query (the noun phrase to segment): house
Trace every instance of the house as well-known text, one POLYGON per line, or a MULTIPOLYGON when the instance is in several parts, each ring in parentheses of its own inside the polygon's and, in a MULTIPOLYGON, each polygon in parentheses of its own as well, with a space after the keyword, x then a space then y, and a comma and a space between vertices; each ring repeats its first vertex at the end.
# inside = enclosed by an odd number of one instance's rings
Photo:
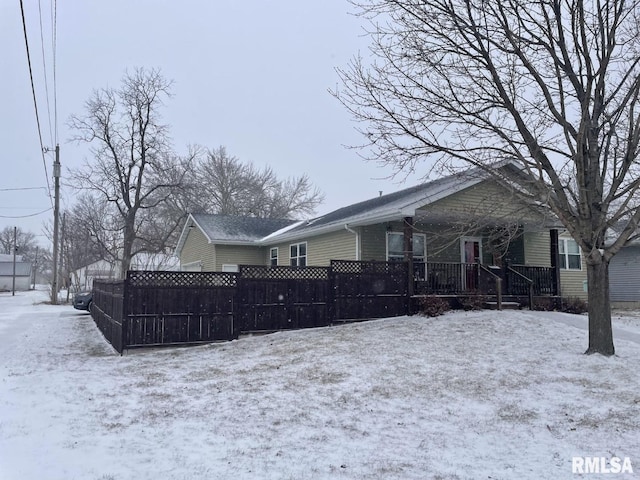
MULTIPOLYGON (((71 282, 74 290, 79 291, 91 289, 94 279, 116 279, 120 278, 120 262, 115 260, 107 260, 101 259, 71 272, 71 282)), ((176 256, 159 253, 154 253, 142 252, 133 256, 130 266, 130 270, 154 270, 158 271, 162 270, 175 271, 179 270, 179 260, 176 256)))
POLYGON ((236 271, 239 264, 252 264, 261 265, 267 262, 265 246, 260 241, 272 234, 297 224, 291 219, 270 219, 222 215, 190 214, 186 222, 176 248, 175 254, 180 260, 180 270, 185 271, 236 271))
MULTIPOLYGON (((15 291, 25 291, 30 289, 32 280, 33 271, 31 262, 24 262, 21 255, 16 256, 15 271, 15 291)), ((0 257, 0 291, 12 291, 14 284, 14 270, 13 255, 2 254, 0 257)))
POLYGON ((613 307, 624 308, 638 308, 640 305, 640 242, 635 241, 624 247, 611 259, 609 270, 610 299, 613 307))
POLYGON ((508 187, 479 170, 473 169, 347 206, 307 221, 275 220, 200 214, 189 215, 176 248, 182 270, 209 271, 235 270, 241 264, 308 266, 327 266, 332 259, 349 260, 412 260, 414 278, 425 293, 457 293, 476 290, 479 276, 498 274, 514 285, 535 279, 538 292, 586 298, 584 283, 586 271, 580 249, 545 208, 520 201, 508 187), (546 286, 540 286, 542 275, 546 286))

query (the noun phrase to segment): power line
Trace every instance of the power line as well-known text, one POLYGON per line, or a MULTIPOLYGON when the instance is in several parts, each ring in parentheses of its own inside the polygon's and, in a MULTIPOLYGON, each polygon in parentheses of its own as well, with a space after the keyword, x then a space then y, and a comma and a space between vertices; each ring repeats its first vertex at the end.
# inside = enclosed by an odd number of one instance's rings
POLYGON ((52 45, 53 51, 53 86, 54 108, 54 117, 55 139, 55 144, 58 145, 58 126, 57 103, 57 92, 56 69, 57 71, 56 63, 57 41, 57 0, 54 0, 53 5, 53 22, 52 26, 53 34, 53 41, 52 45))
POLYGON ((46 57, 44 45, 44 36, 42 20, 42 15, 41 0, 38 0, 39 22, 40 31, 41 47, 43 68, 45 91, 45 95, 47 107, 49 129, 50 139, 51 144, 54 144, 53 132, 51 120, 51 112, 49 98, 48 81, 47 74, 46 61, 46 57))
POLYGON ((47 186, 50 200, 52 201, 51 196, 51 190, 45 156, 45 148, 42 140, 42 136, 36 96, 29 48, 25 17, 23 4, 23 0, 20 0, 20 4, 23 28, 27 58, 33 99, 36 118, 39 141, 41 154, 45 171, 47 186))
POLYGON ((0 215, 0 218, 11 219, 16 219, 27 218, 37 216, 45 213, 51 211, 54 207, 50 207, 43 211, 32 214, 21 216, 6 216, 0 215))
POLYGON ((35 190, 39 190, 41 189, 46 190, 46 188, 44 187, 19 187, 17 188, 0 188, 0 192, 11 191, 18 191, 35 190))

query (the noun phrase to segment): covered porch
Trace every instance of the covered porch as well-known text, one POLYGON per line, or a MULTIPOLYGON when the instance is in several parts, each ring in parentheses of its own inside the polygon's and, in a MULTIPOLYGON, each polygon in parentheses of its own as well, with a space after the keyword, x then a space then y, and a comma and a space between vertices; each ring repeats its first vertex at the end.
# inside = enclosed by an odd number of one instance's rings
POLYGON ((551 226, 525 224, 521 223, 508 225, 475 225, 473 229, 459 229, 459 224, 443 223, 436 225, 422 221, 414 225, 412 217, 405 217, 402 222, 402 229, 392 228, 387 235, 388 253, 398 249, 391 247, 394 235, 396 244, 400 241, 398 229, 402 232, 402 258, 409 266, 411 297, 437 296, 465 298, 476 296, 484 297, 500 309, 505 301, 532 308, 536 297, 556 298, 561 296, 559 238, 559 230, 551 226))

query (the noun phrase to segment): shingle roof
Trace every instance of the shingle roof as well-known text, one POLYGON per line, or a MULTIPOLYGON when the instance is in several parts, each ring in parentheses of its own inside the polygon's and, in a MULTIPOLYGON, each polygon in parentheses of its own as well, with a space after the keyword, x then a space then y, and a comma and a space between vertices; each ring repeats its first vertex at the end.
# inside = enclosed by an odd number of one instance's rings
POLYGON ((274 232, 294 223, 294 221, 289 219, 278 219, 247 217, 223 215, 211 214, 192 214, 191 216, 209 239, 214 242, 254 242, 261 239, 274 232))
MULTIPOLYGON (((359 226, 400 219, 406 216, 414 216, 417 209, 453 194, 487 179, 491 175, 484 169, 475 167, 425 183, 343 207, 318 217, 306 221, 278 220, 231 216, 199 214, 191 214, 176 248, 176 254, 179 255, 185 240, 189 222, 196 222, 212 243, 245 244, 263 245, 309 235, 315 235, 349 227, 359 226)), ((496 168, 507 165, 511 162, 501 162, 496 168)))
POLYGON ((270 242, 276 237, 289 238, 318 230, 322 230, 342 228, 346 225, 354 226, 367 224, 414 215, 416 208, 421 207, 473 185, 487 178, 487 174, 479 169, 471 169, 466 171, 437 179, 432 181, 350 205, 336 210, 324 215, 299 224, 280 235, 275 235, 269 238, 270 242))

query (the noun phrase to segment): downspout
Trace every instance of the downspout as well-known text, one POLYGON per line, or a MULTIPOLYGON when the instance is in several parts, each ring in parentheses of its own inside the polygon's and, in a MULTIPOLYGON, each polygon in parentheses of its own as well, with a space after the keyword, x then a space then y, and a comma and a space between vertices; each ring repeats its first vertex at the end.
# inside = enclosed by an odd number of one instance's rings
POLYGON ((347 231, 355 235, 356 237, 356 250, 355 248, 356 255, 356 259, 357 261, 361 260, 360 255, 360 236, 358 232, 350 228, 348 224, 343 225, 347 231))

